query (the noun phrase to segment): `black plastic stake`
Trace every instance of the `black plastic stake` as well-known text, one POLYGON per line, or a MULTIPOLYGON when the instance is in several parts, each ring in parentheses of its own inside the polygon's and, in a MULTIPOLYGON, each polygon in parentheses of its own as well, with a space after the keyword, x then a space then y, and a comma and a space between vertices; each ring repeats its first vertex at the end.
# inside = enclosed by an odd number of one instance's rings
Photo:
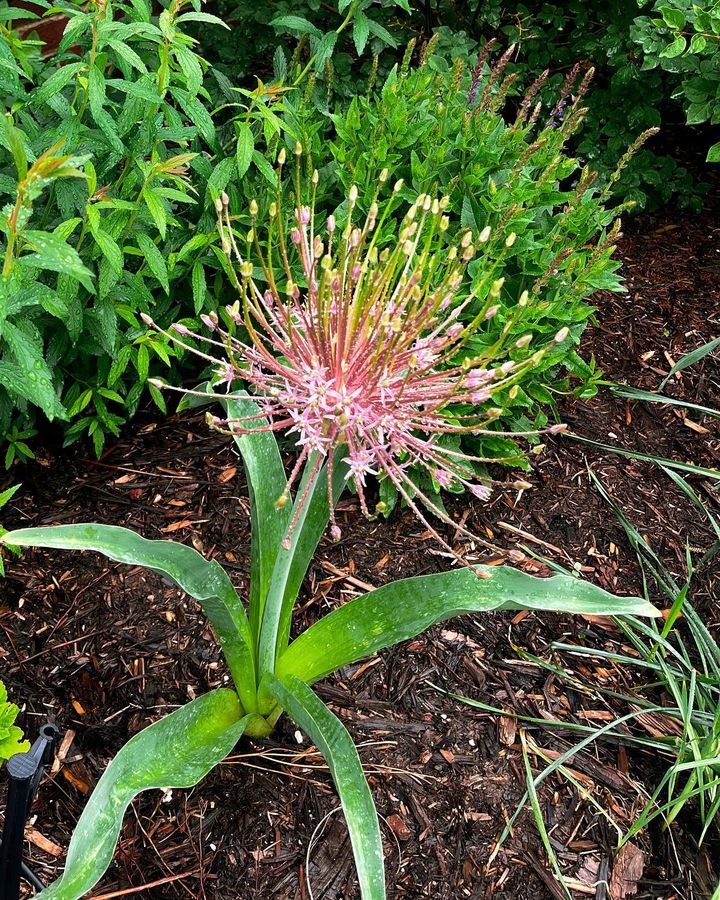
POLYGON ((9 782, 2 841, 0 845, 0 900, 18 900, 21 877, 25 877, 37 887, 38 880, 22 861, 22 856, 25 824, 29 815, 33 799, 45 770, 53 762, 59 732, 55 725, 47 723, 42 726, 38 737, 29 751, 12 757, 6 765, 9 782))

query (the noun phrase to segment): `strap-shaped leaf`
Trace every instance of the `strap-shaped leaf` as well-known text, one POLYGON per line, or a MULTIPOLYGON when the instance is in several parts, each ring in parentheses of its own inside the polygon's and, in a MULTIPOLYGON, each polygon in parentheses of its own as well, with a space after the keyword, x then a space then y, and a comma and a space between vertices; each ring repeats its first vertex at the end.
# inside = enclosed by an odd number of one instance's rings
POLYGON ((214 394, 211 383, 205 382, 198 386, 196 393, 185 395, 177 409, 194 408, 217 401, 224 406, 229 419, 241 422, 251 422, 256 431, 249 435, 233 435, 242 459, 247 480, 251 510, 252 539, 251 562, 251 581, 249 611, 250 627, 256 641, 259 637, 264 607, 278 553, 292 517, 292 503, 277 509, 276 503, 285 490, 287 478, 275 437, 272 432, 259 430, 267 426, 267 420, 259 417, 261 413, 259 406, 244 391, 235 391, 230 395, 214 394))
POLYGON ((269 691, 297 724, 309 737, 326 759, 342 805, 350 836, 363 900, 385 900, 385 883, 382 844, 377 814, 355 745, 342 723, 304 682, 293 676, 280 680, 271 675, 265 681, 269 691))
POLYGON ((200 697, 153 724, 132 738, 111 761, 92 794, 76 826, 69 847, 63 875, 37 896, 43 900, 76 900, 94 887, 110 864, 127 807, 137 794, 149 789, 186 788, 195 785, 216 765, 228 755, 244 731, 250 716, 240 718, 241 708, 237 695, 230 689, 219 689, 200 697))
MULTIPOLYGON (((257 431, 251 435, 233 435, 242 458, 247 480, 251 510, 252 537, 251 564, 250 625, 254 636, 259 636, 264 606, 277 557, 292 515, 291 503, 280 509, 275 506, 286 487, 287 479, 275 436, 270 432, 257 431)), ((243 398, 234 393, 232 398, 219 398, 225 407, 229 419, 243 420, 260 413, 259 407, 249 398, 243 398)), ((261 428, 265 420, 255 420, 254 425, 261 428)))
MULTIPOLYGON (((274 671, 276 656, 288 645, 293 607, 306 573, 321 537, 327 528, 329 519, 328 478, 326 465, 321 466, 309 487, 308 482, 312 469, 312 456, 296 493, 296 505, 304 498, 293 532, 289 549, 281 549, 276 560, 268 592, 263 616, 258 659, 260 676, 274 671)), ((343 451, 336 451, 332 483, 333 497, 335 504, 346 484, 344 457, 343 451)))
POLYGON ((158 572, 178 585, 183 591, 198 600, 214 629, 228 664, 237 690, 247 712, 256 712, 255 660, 249 626, 243 606, 227 574, 216 561, 207 560, 191 547, 176 542, 148 540, 130 530, 116 526, 89 524, 77 524, 23 529, 7 533, 0 538, 2 542, 19 546, 35 546, 71 550, 91 550, 102 554, 115 561, 132 565, 140 565, 158 572))
POLYGON ((600 615, 658 616, 658 611, 647 601, 634 597, 617 597, 592 584, 569 576, 559 575, 548 578, 534 577, 508 566, 485 568, 486 578, 481 578, 467 568, 445 573, 409 578, 386 585, 345 604, 320 620, 299 636, 278 660, 277 675, 281 677, 292 674, 310 684, 341 667, 387 647, 416 636, 434 623, 462 614, 498 610, 515 610, 524 609, 600 615))

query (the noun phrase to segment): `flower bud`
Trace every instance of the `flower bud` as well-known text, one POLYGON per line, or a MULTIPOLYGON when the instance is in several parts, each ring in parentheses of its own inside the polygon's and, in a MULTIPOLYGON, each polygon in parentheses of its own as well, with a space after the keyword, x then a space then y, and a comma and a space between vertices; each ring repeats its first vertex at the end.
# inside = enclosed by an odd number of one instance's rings
POLYGON ((562 327, 555 336, 554 342, 558 344, 562 343, 569 335, 569 327, 562 327))
POLYGON ((505 243, 506 248, 510 248, 515 242, 517 236, 515 232, 511 232, 506 238, 505 243))
POLYGON ((286 158, 286 151, 284 147, 282 147, 278 155, 278 163, 281 167, 285 164, 286 158))
POLYGON ((217 212, 220 213, 223 211, 223 206, 222 202, 220 198, 217 198, 215 202, 215 207, 217 212))
POLYGON ((379 179, 380 183, 384 183, 388 179, 389 173, 388 169, 384 167, 380 174, 379 179))
POLYGON ((240 272, 243 278, 251 278, 253 274, 253 267, 252 262, 246 261, 241 264, 240 268, 240 272))
POLYGON ((402 189, 404 185, 404 179, 399 179, 395 184, 393 190, 394 193, 399 193, 402 189))
POLYGON ((501 277, 493 282, 489 293, 491 298, 497 298, 500 294, 505 281, 505 277, 501 277))
POLYGON ((254 198, 250 203, 250 213, 252 217, 257 216, 258 212, 258 203, 254 198))
POLYGON ((358 188, 354 183, 350 188, 348 196, 351 204, 355 204, 357 200, 358 196, 358 188))
POLYGON ((491 233, 491 229, 489 225, 487 225, 481 230, 479 237, 479 243, 485 243, 489 238, 491 233))
POLYGON ((532 335, 526 334, 521 337, 517 340, 515 344, 516 348, 520 349, 524 348, 528 346, 532 339, 532 335))
POLYGON ((528 302, 529 298, 529 294, 527 290, 524 290, 520 296, 518 302, 518 306, 522 308, 526 306, 528 302))

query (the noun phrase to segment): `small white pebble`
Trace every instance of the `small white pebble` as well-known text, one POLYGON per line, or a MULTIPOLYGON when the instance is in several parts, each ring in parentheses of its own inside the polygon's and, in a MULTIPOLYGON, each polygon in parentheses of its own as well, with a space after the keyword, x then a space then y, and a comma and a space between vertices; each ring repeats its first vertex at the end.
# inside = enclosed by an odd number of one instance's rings
POLYGON ((173 795, 173 791, 172 789, 168 789, 163 795, 162 800, 163 803, 170 803, 172 800, 173 795))
POLYGON ((471 747, 475 747, 476 745, 476 743, 474 739, 469 739, 469 744, 471 747))
POLYGON ((212 851, 216 851, 217 848, 215 844, 214 843, 210 843, 210 848, 212 851))
POLYGON ((302 744, 304 739, 302 734, 300 730, 296 730, 294 733, 294 737, 296 741, 298 744, 302 744))

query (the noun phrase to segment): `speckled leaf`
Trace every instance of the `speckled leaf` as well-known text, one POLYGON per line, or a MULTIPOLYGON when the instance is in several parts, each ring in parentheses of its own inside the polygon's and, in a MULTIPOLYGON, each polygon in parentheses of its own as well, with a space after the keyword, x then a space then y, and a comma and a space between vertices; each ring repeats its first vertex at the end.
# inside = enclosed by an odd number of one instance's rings
POLYGON ((214 629, 246 711, 255 712, 256 702, 254 657, 248 623, 243 606, 227 574, 217 562, 208 560, 191 547, 171 541, 146 539, 132 531, 116 526, 89 524, 74 524, 16 530, 0 536, 0 542, 22 546, 35 546, 72 550, 92 550, 121 563, 143 566, 158 572, 172 581, 201 604, 214 629))
POLYGON ((269 675, 266 682, 269 691, 295 722, 310 738, 326 759, 342 805, 349 832, 363 900, 385 900, 385 882, 382 844, 377 814, 355 745, 344 726, 306 684, 297 678, 289 677, 281 680, 269 675))
POLYGON ((63 876, 37 895, 38 900, 77 900, 95 886, 110 864, 119 835, 124 815, 130 803, 140 792, 153 789, 184 788, 193 786, 228 755, 243 733, 250 717, 240 718, 241 708, 236 693, 227 689, 219 689, 202 696, 151 725, 132 738, 118 753, 108 766, 92 794, 77 824, 70 843, 63 876))
POLYGON ((403 579, 384 586, 345 604, 320 620, 300 635, 278 660, 277 676, 296 675, 308 684, 345 665, 417 635, 434 623, 462 614, 502 610, 521 610, 556 611, 573 614, 655 616, 660 614, 648 601, 635 597, 617 597, 592 584, 570 576, 558 575, 548 578, 534 577, 509 566, 486 568, 487 578, 480 578, 468 568, 443 573, 403 579))

